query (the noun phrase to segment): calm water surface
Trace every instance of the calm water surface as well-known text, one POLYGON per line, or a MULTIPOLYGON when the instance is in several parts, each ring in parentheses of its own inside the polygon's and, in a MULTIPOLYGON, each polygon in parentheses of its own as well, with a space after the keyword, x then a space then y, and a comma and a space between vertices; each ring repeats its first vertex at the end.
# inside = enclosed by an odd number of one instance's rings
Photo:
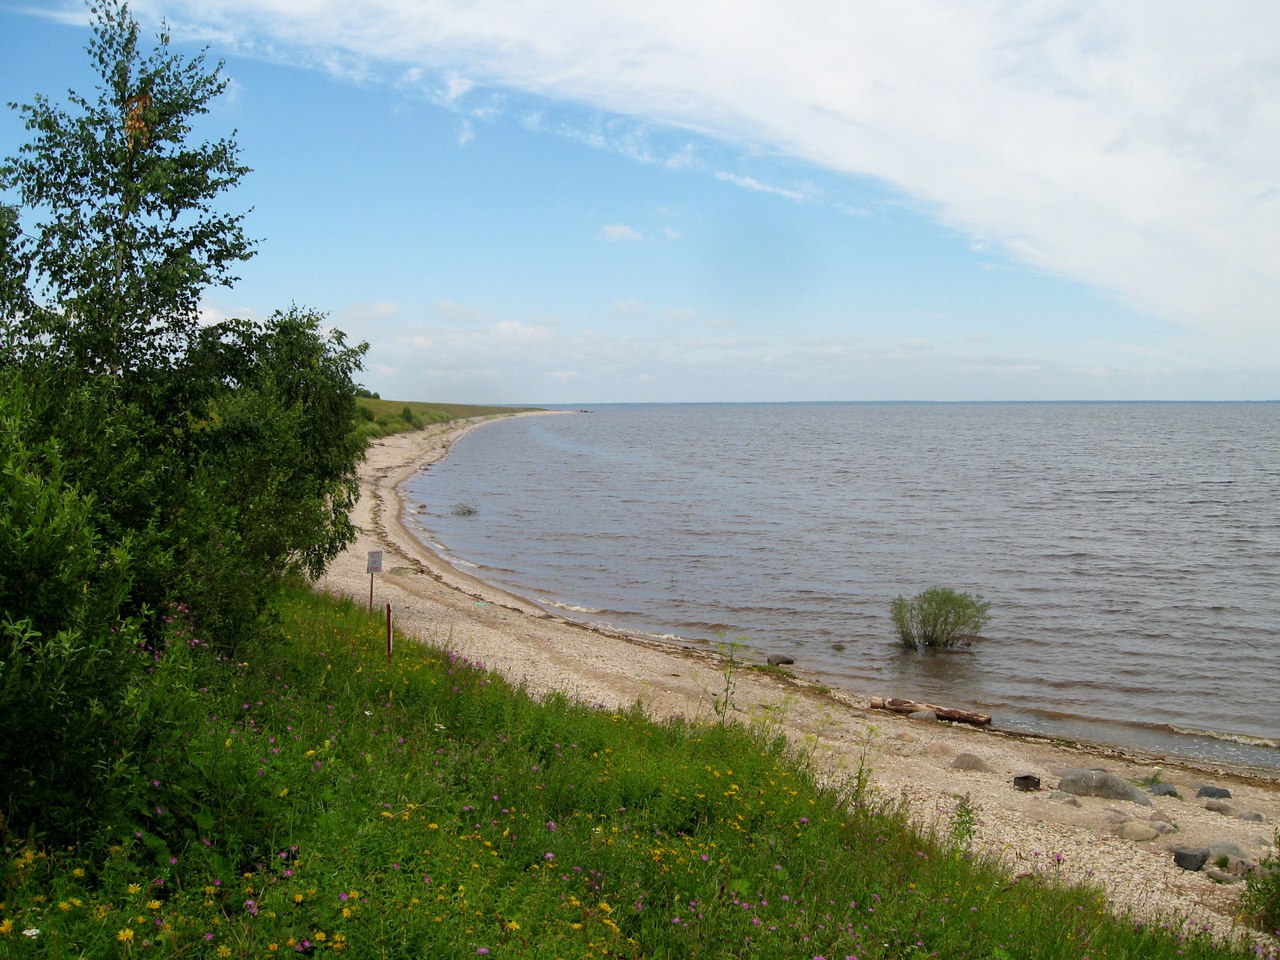
POLYGON ((490 424, 460 440, 449 457, 404 486, 422 539, 481 578, 584 621, 653 634, 711 641, 743 637, 760 653, 790 653, 799 666, 853 692, 921 699, 991 712, 998 726, 1280 769, 1280 404, 789 404, 605 406, 589 414, 521 418, 490 424), (994 614, 984 642, 966 651, 915 655, 898 647, 888 612, 892 599, 935 584, 982 594, 994 614), (452 514, 459 502, 477 508, 471 517, 452 514))

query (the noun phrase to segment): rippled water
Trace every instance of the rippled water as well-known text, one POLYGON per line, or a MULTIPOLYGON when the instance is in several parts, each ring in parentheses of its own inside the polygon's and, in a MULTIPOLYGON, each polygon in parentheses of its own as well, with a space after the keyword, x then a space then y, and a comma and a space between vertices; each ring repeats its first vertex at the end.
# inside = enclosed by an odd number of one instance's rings
POLYGON ((990 711, 999 726, 1280 769, 1280 404, 788 404, 605 406, 587 415, 542 416, 496 422, 462 438, 449 457, 405 485, 423 539, 482 578, 583 620, 647 633, 710 640, 744 637, 758 652, 791 654, 800 666, 854 692, 921 699, 990 711), (994 616, 983 643, 963 652, 913 654, 898 647, 888 614, 891 600, 937 584, 985 595, 994 616), (453 515, 459 502, 476 507, 471 516, 453 515))

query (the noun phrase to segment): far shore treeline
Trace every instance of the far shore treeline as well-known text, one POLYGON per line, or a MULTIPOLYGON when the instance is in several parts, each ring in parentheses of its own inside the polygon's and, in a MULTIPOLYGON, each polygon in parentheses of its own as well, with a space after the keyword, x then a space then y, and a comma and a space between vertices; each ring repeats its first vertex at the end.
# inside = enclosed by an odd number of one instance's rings
MULTIPOLYGON (((392 663, 365 642, 381 625, 359 605, 316 595, 308 584, 353 541, 359 466, 370 438, 501 409, 383 401, 356 382, 366 345, 351 344, 314 309, 285 304, 267 318, 201 323, 198 304, 208 288, 231 283, 256 246, 223 202, 248 170, 233 139, 193 142, 191 125, 228 86, 219 63, 176 55, 163 33, 149 46, 122 0, 98 0, 87 54, 101 82, 93 94, 17 105, 29 137, 0 171, 0 957, 261 957, 339 953, 357 957, 851 957, 868 960, 1277 957, 1242 939, 1229 942, 1177 919, 1145 924, 1111 916, 1101 889, 1060 885, 1050 867, 1014 878, 997 859, 972 852, 978 814, 965 796, 922 833, 871 786, 865 765, 842 779, 820 774, 775 725, 742 726, 730 714, 657 723, 638 708, 615 713, 555 695, 541 702, 449 651, 408 644, 392 663)), ((1275 885, 1255 887, 1247 908, 1256 923, 1280 923, 1275 885)))

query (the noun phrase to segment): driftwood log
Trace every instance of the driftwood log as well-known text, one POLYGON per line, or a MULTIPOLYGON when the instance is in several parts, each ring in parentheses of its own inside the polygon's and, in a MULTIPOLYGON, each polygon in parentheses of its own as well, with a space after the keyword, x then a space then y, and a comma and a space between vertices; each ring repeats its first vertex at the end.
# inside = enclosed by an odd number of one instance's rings
POLYGON ((874 697, 869 701, 872 708, 886 710, 897 713, 908 714, 923 711, 929 711, 935 714, 939 720, 963 723, 981 727, 989 725, 992 719, 990 715, 971 711, 937 706, 922 702, 904 699, 874 697))

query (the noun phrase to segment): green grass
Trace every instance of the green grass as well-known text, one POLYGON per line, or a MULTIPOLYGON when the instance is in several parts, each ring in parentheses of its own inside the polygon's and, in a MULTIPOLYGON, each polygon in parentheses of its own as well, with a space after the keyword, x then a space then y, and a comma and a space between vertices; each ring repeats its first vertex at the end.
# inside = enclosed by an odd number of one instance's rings
POLYGON ((380 616, 299 588, 280 597, 278 637, 248 662, 218 663, 179 643, 158 664, 147 713, 154 730, 132 808, 79 849, 54 850, 10 837, 5 846, 0 902, 0 957, 128 956, 247 957, 341 953, 356 957, 705 957, 1023 960, 1030 958, 1243 958, 1257 955, 1172 924, 1139 926, 1112 918, 1099 891, 1058 886, 1051 855, 1039 874, 1017 878, 966 854, 975 812, 961 804, 936 836, 922 836, 907 827, 895 803, 878 800, 861 777, 824 788, 779 737, 729 723, 654 722, 637 709, 617 713, 554 696, 538 703, 473 662, 405 642, 387 663, 380 616))
POLYGON ((357 399, 361 411, 356 430, 363 438, 370 439, 422 428, 427 425, 472 417, 516 413, 528 408, 520 408, 458 404, 431 403, 412 401, 395 401, 362 397, 357 399))

